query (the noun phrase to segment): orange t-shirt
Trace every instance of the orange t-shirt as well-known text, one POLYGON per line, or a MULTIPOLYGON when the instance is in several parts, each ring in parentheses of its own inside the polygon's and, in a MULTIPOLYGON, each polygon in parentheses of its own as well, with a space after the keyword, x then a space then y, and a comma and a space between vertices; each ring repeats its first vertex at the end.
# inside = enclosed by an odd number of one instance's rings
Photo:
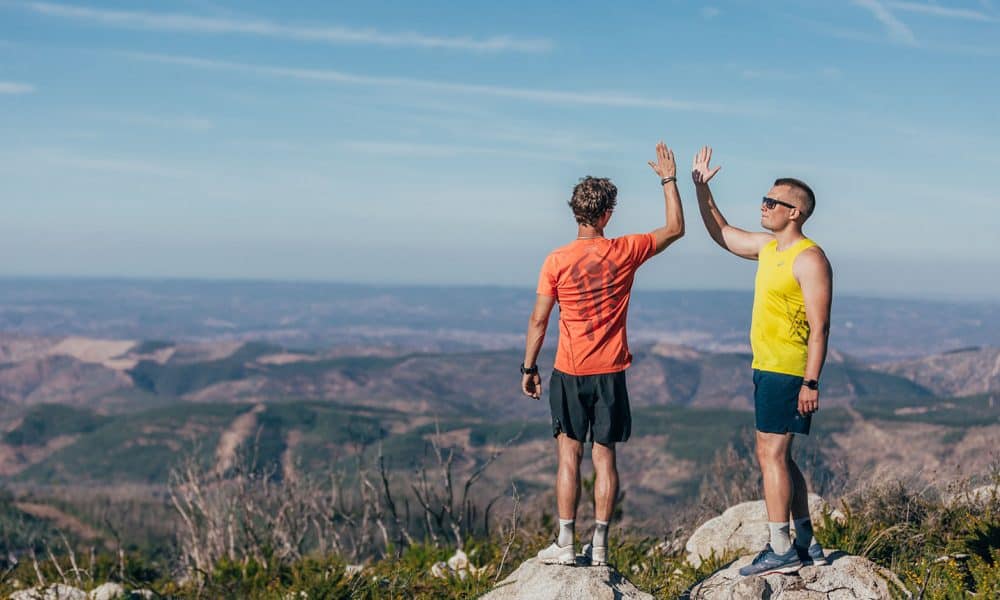
POLYGON ((537 290, 538 294, 553 297, 558 301, 560 312, 560 333, 554 368, 567 374, 586 375, 620 372, 630 366, 632 359, 627 342, 626 321, 631 289, 636 269, 656 252, 655 237, 651 234, 638 234, 609 239, 577 240, 550 253, 542 266, 537 290))

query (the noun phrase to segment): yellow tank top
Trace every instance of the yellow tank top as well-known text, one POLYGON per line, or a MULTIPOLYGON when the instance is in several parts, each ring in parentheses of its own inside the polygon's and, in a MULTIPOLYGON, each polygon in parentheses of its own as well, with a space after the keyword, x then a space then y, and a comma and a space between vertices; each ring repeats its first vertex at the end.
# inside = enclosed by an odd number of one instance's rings
POLYGON ((810 330, 806 317, 804 300, 800 286, 793 273, 793 265, 796 258, 801 252, 816 245, 812 240, 802 239, 783 251, 777 251, 777 241, 771 241, 759 252, 750 335, 753 358, 752 368, 796 376, 804 376, 807 358, 807 342, 810 330))

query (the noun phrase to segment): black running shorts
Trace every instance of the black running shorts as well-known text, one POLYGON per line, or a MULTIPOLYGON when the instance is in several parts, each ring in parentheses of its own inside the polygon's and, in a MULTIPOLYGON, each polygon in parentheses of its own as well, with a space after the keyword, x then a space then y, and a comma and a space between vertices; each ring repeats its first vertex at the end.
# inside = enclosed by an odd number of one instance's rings
POLYGON ((625 371, 605 374, 576 376, 553 370, 549 390, 549 397, 554 437, 564 432, 572 439, 582 442, 592 441, 606 446, 628 440, 631 430, 631 419, 625 371))
POLYGON ((798 412, 798 400, 803 381, 802 377, 754 369, 753 374, 756 429, 761 432, 774 433, 793 433, 809 435, 812 415, 804 416, 798 412))

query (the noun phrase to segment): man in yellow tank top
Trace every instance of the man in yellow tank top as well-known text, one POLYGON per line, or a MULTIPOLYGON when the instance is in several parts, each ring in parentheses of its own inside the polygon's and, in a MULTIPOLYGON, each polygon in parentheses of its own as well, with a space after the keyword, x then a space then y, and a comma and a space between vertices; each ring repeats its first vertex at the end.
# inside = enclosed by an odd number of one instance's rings
POLYGON ((695 157, 692 172, 702 218, 713 240, 736 256, 758 261, 750 336, 752 348, 757 457, 762 471, 771 542, 758 554, 753 563, 739 570, 744 575, 796 572, 804 564, 826 565, 824 554, 814 537, 808 509, 806 480, 790 454, 794 434, 808 435, 812 416, 819 408, 819 380, 827 352, 832 292, 832 269, 822 249, 802 233, 802 226, 815 210, 816 202, 812 189, 799 179, 778 178, 761 203, 761 226, 770 233, 746 231, 729 225, 716 204, 708 184, 721 167, 710 167, 712 149, 705 146, 695 157), (795 522, 795 541, 790 539, 789 514, 795 522))

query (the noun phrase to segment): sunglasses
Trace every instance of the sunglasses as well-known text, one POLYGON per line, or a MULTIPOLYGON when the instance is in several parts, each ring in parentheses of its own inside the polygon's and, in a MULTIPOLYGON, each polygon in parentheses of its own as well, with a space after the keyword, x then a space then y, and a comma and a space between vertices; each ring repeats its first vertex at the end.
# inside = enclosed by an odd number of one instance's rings
POLYGON ((790 209, 798 209, 798 207, 794 205, 785 202, 769 197, 765 196, 762 200, 762 204, 769 210, 773 210, 777 205, 781 205, 790 209))

